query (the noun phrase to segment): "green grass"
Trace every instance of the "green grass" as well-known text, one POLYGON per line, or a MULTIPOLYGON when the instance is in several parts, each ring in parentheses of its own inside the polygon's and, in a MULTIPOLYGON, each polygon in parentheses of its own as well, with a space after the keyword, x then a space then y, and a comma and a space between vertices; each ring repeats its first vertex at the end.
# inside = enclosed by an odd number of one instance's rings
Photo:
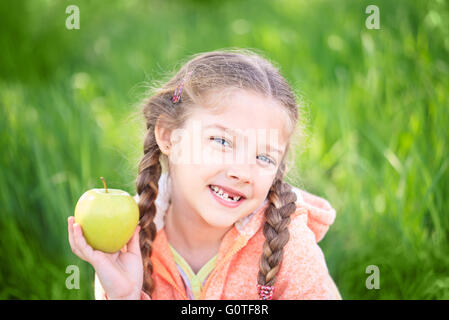
POLYGON ((74 1, 41 1, 0 3, 0 129, 0 207, 0 299, 93 299, 93 269, 71 253, 68 242, 66 217, 73 214, 75 203, 84 191, 101 185, 100 176, 106 176, 109 186, 126 190, 134 195, 138 161, 141 157, 144 131, 143 120, 132 116, 148 85, 180 66, 180 62, 190 54, 229 47, 258 48, 279 64, 285 77, 304 98, 308 117, 306 136, 297 152, 296 171, 300 178, 295 184, 328 199, 337 211, 337 219, 320 245, 324 252, 329 270, 345 299, 449 299, 448 257, 449 133, 449 1, 373 1, 380 8, 381 30, 365 29, 365 2, 361 1, 246 1, 115 1, 107 4, 97 1, 75 1, 81 12, 81 30, 65 29, 65 8, 74 1), (81 290, 68 290, 65 286, 67 265, 79 265, 81 278, 81 290), (365 287, 366 267, 375 264, 380 268, 380 290, 369 290, 365 287))

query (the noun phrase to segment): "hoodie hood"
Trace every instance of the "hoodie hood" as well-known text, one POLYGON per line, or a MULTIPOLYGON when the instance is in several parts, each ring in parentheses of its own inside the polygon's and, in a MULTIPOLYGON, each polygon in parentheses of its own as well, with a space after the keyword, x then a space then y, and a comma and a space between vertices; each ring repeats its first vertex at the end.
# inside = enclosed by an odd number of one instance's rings
MULTIPOLYGON (((323 238, 328 230, 330 225, 334 222, 336 215, 335 209, 330 205, 328 201, 322 198, 295 187, 292 188, 297 197, 296 203, 297 207, 296 212, 292 214, 291 219, 295 219, 301 216, 306 215, 307 225, 314 234, 317 243, 323 238)), ((234 224, 240 234, 244 235, 249 239, 262 227, 265 222, 263 213, 268 206, 268 200, 265 200, 257 209, 247 216, 241 219, 234 224)), ((164 219, 165 213, 168 208, 170 201, 170 185, 171 181, 167 173, 162 173, 159 182, 159 191, 155 203, 157 211, 154 220, 157 231, 161 230, 164 225, 164 219)), ((135 194, 134 198, 138 204, 139 199, 139 195, 135 194)))
POLYGON ((298 199, 297 202, 297 209, 295 213, 298 216, 304 213, 307 217, 307 225, 315 235, 316 242, 321 241, 336 218, 336 211, 326 199, 316 196, 293 186, 293 190, 296 194, 298 199))

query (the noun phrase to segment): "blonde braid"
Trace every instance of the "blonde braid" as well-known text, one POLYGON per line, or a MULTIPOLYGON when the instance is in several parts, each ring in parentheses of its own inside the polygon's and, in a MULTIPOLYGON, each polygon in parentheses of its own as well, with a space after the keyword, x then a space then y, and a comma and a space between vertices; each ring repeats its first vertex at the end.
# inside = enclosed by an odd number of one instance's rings
POLYGON ((266 221, 263 230, 266 240, 263 246, 263 252, 260 259, 258 278, 258 285, 273 287, 279 270, 283 255, 283 248, 289 239, 289 235, 288 226, 290 222, 290 215, 295 212, 297 196, 292 190, 290 185, 283 181, 281 177, 277 176, 274 181, 267 197, 270 203, 265 212, 265 217, 266 221))
POLYGON ((140 245, 143 262, 144 273, 143 286, 143 290, 150 296, 154 290, 154 283, 152 277, 153 269, 153 265, 150 258, 152 253, 152 247, 156 234, 156 226, 154 222, 154 218, 156 214, 156 207, 155 203, 158 193, 158 182, 160 178, 162 169, 159 159, 161 152, 156 143, 150 148, 145 148, 145 153, 139 165, 139 173, 137 179, 137 192, 139 195, 139 204, 140 218, 139 223, 141 227, 140 236, 140 245))

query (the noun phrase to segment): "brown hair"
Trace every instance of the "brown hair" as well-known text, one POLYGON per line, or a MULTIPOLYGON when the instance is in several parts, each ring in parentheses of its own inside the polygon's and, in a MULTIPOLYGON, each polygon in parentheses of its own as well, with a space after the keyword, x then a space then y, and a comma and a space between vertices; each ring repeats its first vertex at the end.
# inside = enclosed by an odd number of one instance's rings
MULTIPOLYGON (((143 290, 150 296, 154 289, 154 283, 152 279, 153 266, 151 260, 152 247, 156 234, 154 219, 156 212, 155 200, 158 193, 158 184, 162 171, 162 166, 166 157, 160 150, 155 137, 155 127, 157 122, 169 129, 176 129, 184 124, 194 106, 201 105, 206 94, 212 92, 223 92, 227 89, 239 88, 253 91, 274 99, 288 113, 290 135, 294 133, 298 118, 298 106, 294 93, 277 68, 259 53, 245 49, 229 49, 196 54, 170 79, 161 85, 154 88, 149 97, 144 103, 143 108, 147 131, 144 142, 144 155, 139 164, 136 185, 139 198, 140 222, 140 245, 143 259, 144 273, 143 290), (172 101, 173 94, 182 80, 184 84, 181 101, 175 104, 172 101)), ((289 140, 285 153, 268 194, 269 205, 265 212, 265 222, 263 230, 266 239, 260 261, 260 267, 258 275, 258 284, 273 286, 282 260, 283 248, 289 239, 288 226, 290 222, 290 216, 296 209, 296 196, 290 185, 283 180, 286 167, 286 158, 290 144, 289 140)))

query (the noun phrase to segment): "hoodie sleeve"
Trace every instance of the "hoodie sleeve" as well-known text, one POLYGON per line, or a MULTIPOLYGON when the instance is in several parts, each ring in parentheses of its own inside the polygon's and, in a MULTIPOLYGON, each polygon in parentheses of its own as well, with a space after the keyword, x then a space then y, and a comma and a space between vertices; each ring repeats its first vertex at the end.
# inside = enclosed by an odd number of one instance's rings
POLYGON ((330 300, 341 300, 342 298, 336 285, 329 273, 323 253, 317 242, 322 239, 335 218, 335 211, 326 200, 313 195, 297 188, 293 188, 298 197, 296 212, 292 215, 292 219, 289 226, 290 238, 284 248, 284 253, 282 263, 277 276, 275 295, 275 299, 288 300, 300 300, 304 299, 317 300, 321 299, 330 300))

